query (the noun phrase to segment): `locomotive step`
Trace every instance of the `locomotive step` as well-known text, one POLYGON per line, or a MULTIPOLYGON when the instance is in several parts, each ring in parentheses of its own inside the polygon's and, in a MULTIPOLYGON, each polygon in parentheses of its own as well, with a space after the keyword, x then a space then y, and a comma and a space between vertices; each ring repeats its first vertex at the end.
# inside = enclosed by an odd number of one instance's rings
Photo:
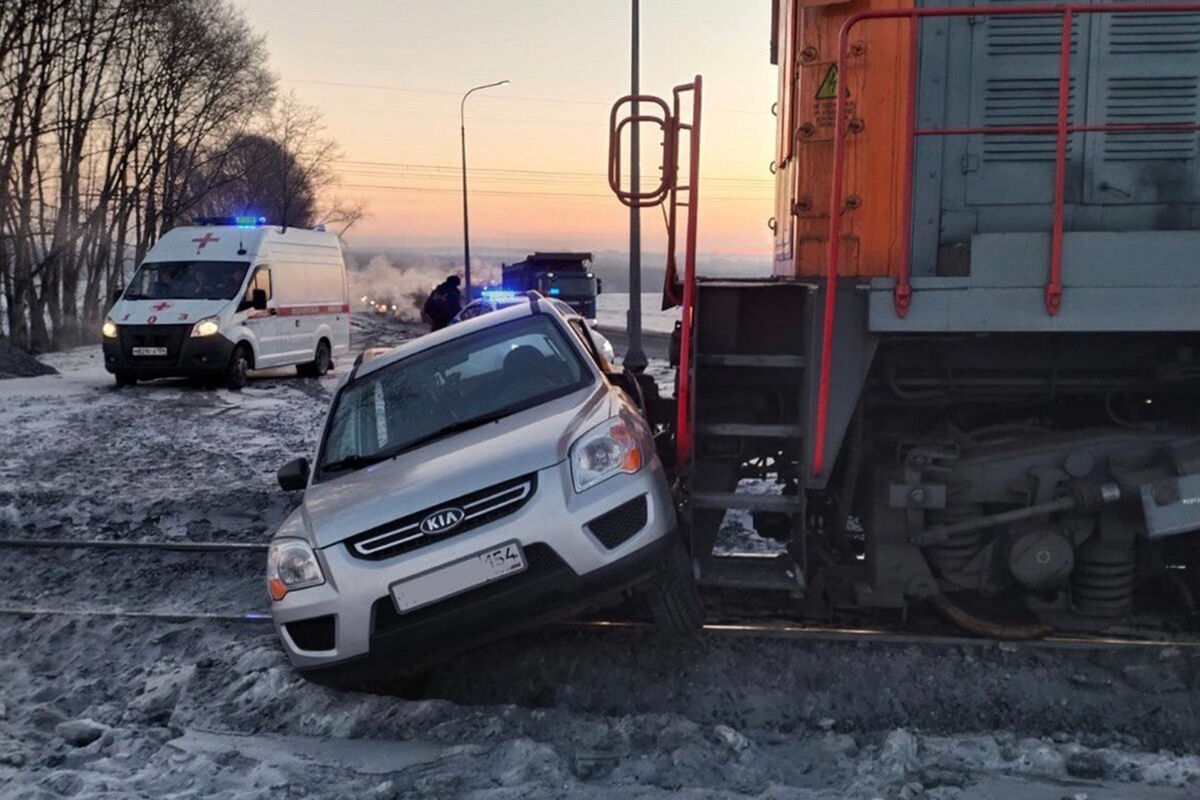
POLYGON ((762 495, 739 493, 731 493, 704 492, 690 494, 690 500, 693 507, 704 508, 736 508, 787 513, 799 513, 803 511, 803 497, 798 495, 762 495))
POLYGON ((803 368, 807 363, 805 356, 780 354, 729 354, 699 353, 697 358, 700 365, 776 368, 803 368))
POLYGON ((709 556, 698 560, 698 582, 702 585, 717 586, 730 588, 763 589, 786 591, 799 595, 803 593, 805 586, 803 574, 791 557, 785 554, 772 556, 742 555, 709 556))
POLYGON ((717 423, 699 424, 696 429, 698 435, 732 436, 789 439, 803 438, 804 434, 804 426, 792 424, 717 423))

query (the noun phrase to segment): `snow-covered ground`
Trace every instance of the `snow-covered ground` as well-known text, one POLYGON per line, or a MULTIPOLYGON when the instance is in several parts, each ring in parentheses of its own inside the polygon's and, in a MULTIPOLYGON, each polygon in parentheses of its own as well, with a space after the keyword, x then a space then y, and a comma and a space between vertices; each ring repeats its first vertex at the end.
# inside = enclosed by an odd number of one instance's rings
MULTIPOLYGON (((1169 648, 1108 653, 1005 645, 924 646, 766 639, 713 633, 683 645, 660 640, 650 631, 548 631, 509 640, 441 666, 402 693, 356 694, 308 684, 292 670, 263 622, 175 622, 98 616, 0 614, 0 798, 426 798, 781 798, 1159 799, 1200 797, 1200 651, 1169 648)), ((240 393, 167 381, 117 391, 95 347, 47 356, 60 375, 0 381, 0 537, 75 537, 262 541, 298 499, 279 491, 273 473, 284 461, 311 452, 336 378, 300 379, 285 370, 258 376, 240 393)), ((0 608, 95 609, 251 614, 265 611, 261 555, 0 550, 0 608)), ((356 320, 356 345, 395 343, 418 330, 380 317, 356 320)), ((729 515, 724 541, 737 549, 768 549, 745 516, 729 515)))
MULTIPOLYGON (((661 310, 662 298, 661 292, 642 293, 643 331, 671 334, 675 323, 680 317, 679 309, 661 310)), ((624 329, 627 324, 627 316, 630 295, 626 293, 602 293, 597 298, 597 322, 601 328, 615 328, 624 329)))

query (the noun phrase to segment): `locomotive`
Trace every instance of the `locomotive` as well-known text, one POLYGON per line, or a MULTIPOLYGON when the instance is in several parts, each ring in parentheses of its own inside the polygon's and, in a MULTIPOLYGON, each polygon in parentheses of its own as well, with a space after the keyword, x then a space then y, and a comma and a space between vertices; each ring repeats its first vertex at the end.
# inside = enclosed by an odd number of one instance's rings
POLYGON ((814 615, 849 609, 897 609, 933 602, 970 630, 989 635, 1112 628, 1149 600, 1194 609, 1200 569, 1200 4, 1141 2, 1036 5, 1012 0, 773 0, 770 54, 778 69, 773 277, 753 280, 706 279, 695 276, 696 207, 704 201, 699 163, 701 79, 675 88, 672 99, 625 97, 613 107, 609 180, 626 205, 666 204, 669 236, 666 302, 683 306, 677 344, 676 406, 669 420, 696 576, 703 585, 784 592, 814 615), (664 128, 662 182, 636 194, 625 189, 620 176, 621 136, 632 118, 664 128), (716 547, 719 525, 729 509, 748 509, 758 531, 785 544, 772 558, 731 555, 716 547))

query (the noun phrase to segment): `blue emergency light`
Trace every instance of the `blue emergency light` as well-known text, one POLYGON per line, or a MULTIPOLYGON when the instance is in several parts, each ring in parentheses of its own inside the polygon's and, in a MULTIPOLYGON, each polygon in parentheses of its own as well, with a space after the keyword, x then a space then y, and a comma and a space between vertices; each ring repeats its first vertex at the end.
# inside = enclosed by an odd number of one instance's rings
POLYGON ((558 287, 549 287, 549 295, 560 295, 562 290, 558 287))
POLYGON ((485 290, 481 292, 481 297, 486 300, 497 301, 512 300, 517 298, 517 292, 510 290, 485 290))
POLYGON ((241 228, 252 228, 266 224, 266 217, 262 216, 257 217, 249 216, 237 216, 235 219, 235 224, 241 228))

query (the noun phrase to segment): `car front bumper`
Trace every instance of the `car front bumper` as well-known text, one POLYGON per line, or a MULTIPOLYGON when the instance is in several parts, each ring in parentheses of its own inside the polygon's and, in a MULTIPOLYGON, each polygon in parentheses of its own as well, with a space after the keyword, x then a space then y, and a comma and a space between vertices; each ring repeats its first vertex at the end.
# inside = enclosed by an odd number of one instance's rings
POLYGON ((619 475, 581 493, 574 492, 567 462, 537 472, 537 491, 519 511, 501 519, 386 560, 372 561, 356 557, 343 541, 316 551, 327 581, 322 585, 292 592, 271 606, 277 631, 293 665, 308 671, 344 666, 351 662, 378 662, 393 666, 414 666, 460 652, 515 631, 560 618, 654 576, 675 528, 675 512, 662 467, 655 459, 636 475, 619 475), (521 544, 528 567, 522 572, 492 581, 406 613, 398 613, 389 589, 394 583, 515 540, 521 544), (588 523, 643 496, 647 504, 644 526, 610 549, 590 529, 588 523), (327 648, 316 650, 300 648, 293 634, 305 626, 325 625, 327 648))
POLYGON ((168 355, 161 357, 138 357, 131 354, 133 334, 119 326, 118 338, 103 340, 105 368, 111 373, 125 374, 140 378, 207 376, 220 376, 227 371, 235 345, 233 341, 220 334, 193 338, 183 332, 168 331, 169 328, 182 326, 157 326, 164 331, 154 344, 160 343, 168 349, 168 355))

